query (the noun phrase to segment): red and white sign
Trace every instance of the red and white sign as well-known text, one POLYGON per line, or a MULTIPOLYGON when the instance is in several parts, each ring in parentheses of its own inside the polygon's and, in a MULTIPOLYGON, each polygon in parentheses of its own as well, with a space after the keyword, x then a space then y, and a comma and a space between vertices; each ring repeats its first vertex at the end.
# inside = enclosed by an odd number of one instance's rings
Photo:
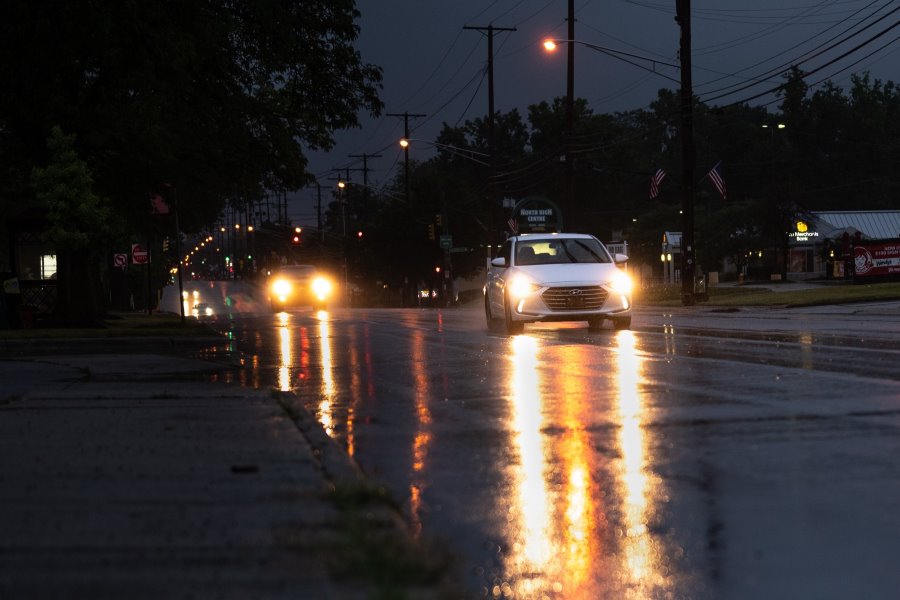
POLYGON ((900 240, 896 241, 874 242, 857 242, 854 248, 854 263, 855 275, 866 277, 890 275, 900 275, 900 240))
POLYGON ((140 244, 132 244, 132 252, 131 252, 133 264, 148 264, 150 261, 149 251, 144 245, 140 244))

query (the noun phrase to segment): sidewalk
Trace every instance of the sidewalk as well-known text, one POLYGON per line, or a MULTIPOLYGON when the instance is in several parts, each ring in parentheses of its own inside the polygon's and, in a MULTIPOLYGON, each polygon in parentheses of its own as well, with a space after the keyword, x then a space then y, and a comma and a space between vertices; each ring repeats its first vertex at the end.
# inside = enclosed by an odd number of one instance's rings
POLYGON ((353 462, 290 394, 263 392, 209 380, 229 366, 185 357, 184 348, 159 349, 166 345, 104 340, 101 346, 66 342, 71 351, 62 353, 54 342, 1 343, 0 353, 0 598, 373 598, 386 591, 404 590, 411 598, 436 597, 436 589, 383 583, 380 574, 355 568, 368 560, 361 548, 412 547, 411 538, 399 515, 384 502, 367 504, 349 512, 335 502, 332 492, 366 490, 367 482, 353 462))

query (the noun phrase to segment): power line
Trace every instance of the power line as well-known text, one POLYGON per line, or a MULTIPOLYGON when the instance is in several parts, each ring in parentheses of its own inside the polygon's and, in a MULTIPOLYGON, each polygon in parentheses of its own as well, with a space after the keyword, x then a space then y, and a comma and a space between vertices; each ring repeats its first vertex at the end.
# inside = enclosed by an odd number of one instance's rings
MULTIPOLYGON (((816 73, 861 49, 900 25, 900 20, 892 25, 876 34, 854 47, 822 65, 804 73, 804 77, 816 73)), ((779 85, 765 91, 729 104, 733 105, 748 102, 779 90, 783 86, 779 85)), ((725 97, 732 95, 738 90, 734 90, 714 97, 703 99, 707 103, 725 97)))
POLYGON ((793 65, 798 65, 808 62, 841 45, 865 31, 900 10, 899 6, 888 13, 880 17, 860 30, 844 37, 823 48, 825 45, 848 32, 852 27, 842 32, 816 47, 815 52, 805 58, 799 60, 795 59, 783 63, 772 69, 757 76, 755 81, 733 89, 735 86, 728 86, 706 92, 704 94, 713 94, 731 89, 730 92, 708 99, 712 100, 732 94, 752 87, 760 84, 764 78, 783 73, 786 67, 793 65))

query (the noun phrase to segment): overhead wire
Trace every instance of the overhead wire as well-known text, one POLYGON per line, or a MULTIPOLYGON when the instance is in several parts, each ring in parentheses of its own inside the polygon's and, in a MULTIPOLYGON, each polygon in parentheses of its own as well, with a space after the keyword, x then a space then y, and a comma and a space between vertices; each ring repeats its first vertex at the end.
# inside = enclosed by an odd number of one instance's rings
MULTIPOLYGON (((743 68, 731 74, 733 76, 744 72, 778 58, 823 35, 833 28, 851 19, 874 4, 876 4, 881 0, 873 0, 870 3, 854 12, 846 18, 815 34, 774 55, 743 68)), ((704 82, 696 87, 703 87, 724 79, 728 78, 728 74, 721 77, 704 82)), ((835 38, 831 38, 822 44, 826 44, 835 38)), ((849 29, 845 29, 842 33, 849 31, 849 29)), ((893 0, 888 0, 889 3, 893 0)), ((866 18, 873 16, 869 15, 866 18)))
MULTIPOLYGON (((869 38, 863 42, 821 65, 811 70, 804 71, 804 77, 808 76, 820 71, 850 55, 881 37, 900 25, 900 21, 898 21, 869 38)), ((780 89, 782 86, 778 85, 763 92, 750 96, 739 101, 729 103, 729 106, 747 102, 751 100, 757 99, 780 89)), ((733 95, 736 91, 741 91, 740 89, 703 99, 706 103, 733 95)))
POLYGON ((805 57, 796 57, 756 76, 756 82, 736 86, 732 85, 704 92, 704 94, 714 94, 730 90, 727 94, 713 97, 711 100, 745 90, 765 82, 765 78, 781 74, 790 66, 798 66, 814 59, 829 51, 834 49, 859 35, 900 10, 900 5, 891 11, 881 16, 858 31, 852 33, 848 33, 853 27, 843 31, 826 41, 807 53, 805 57), (846 34, 848 35, 837 41, 835 39, 846 34))

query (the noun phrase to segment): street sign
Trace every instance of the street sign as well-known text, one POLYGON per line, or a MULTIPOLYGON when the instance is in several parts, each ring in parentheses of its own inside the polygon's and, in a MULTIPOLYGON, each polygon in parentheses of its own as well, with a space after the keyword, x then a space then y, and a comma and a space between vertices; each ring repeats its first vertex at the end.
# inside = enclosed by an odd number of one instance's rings
POLYGON ((452 235, 442 234, 440 237, 440 247, 444 249, 448 250, 452 248, 452 235))
POLYGON ((127 253, 114 253, 113 258, 113 263, 114 267, 123 269, 127 268, 128 262, 128 257, 127 253))
POLYGON ((141 244, 132 244, 132 264, 148 264, 150 260, 149 252, 146 247, 141 244))

